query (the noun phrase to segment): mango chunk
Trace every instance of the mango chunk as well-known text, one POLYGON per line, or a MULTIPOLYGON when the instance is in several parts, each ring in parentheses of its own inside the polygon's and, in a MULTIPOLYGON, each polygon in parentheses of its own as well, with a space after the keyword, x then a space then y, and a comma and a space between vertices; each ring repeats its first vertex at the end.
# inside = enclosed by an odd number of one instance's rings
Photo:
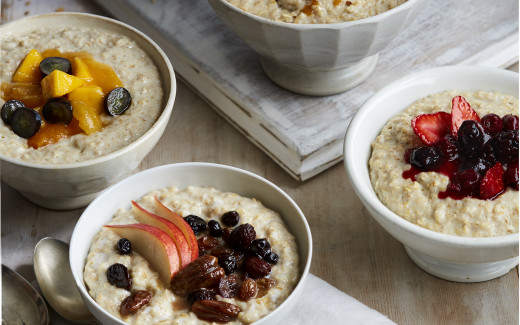
POLYGON ((42 89, 40 84, 26 83, 7 83, 3 82, 0 87, 2 100, 3 99, 6 101, 13 99, 16 99, 22 101, 26 107, 33 108, 40 106, 44 104, 44 99, 42 95, 42 89))
POLYGON ((94 108, 97 114, 102 114, 104 111, 104 94, 101 87, 93 85, 86 85, 88 86, 81 87, 71 92, 67 96, 73 107, 74 107, 74 103, 78 102, 82 102, 85 104, 94 108))
POLYGON ((60 51, 57 49, 46 49, 48 50, 44 50, 41 54, 43 58, 52 57, 61 57, 61 51, 60 51))
POLYGON ((70 137, 74 135, 83 132, 79 126, 79 122, 73 118, 71 122, 67 125, 61 124, 52 124, 48 123, 41 127, 39 131, 34 135, 28 139, 28 145, 33 148, 36 149, 59 141, 60 139, 70 137))
POLYGON ((41 82, 41 86, 44 99, 47 100, 51 98, 57 98, 65 95, 80 87, 85 85, 86 81, 84 80, 59 70, 54 70, 51 74, 47 75, 41 82))
POLYGON ((93 79, 92 83, 101 87, 105 95, 107 94, 115 88, 120 87, 124 87, 122 82, 114 71, 111 66, 97 61, 90 57, 91 58, 81 58, 84 63, 86 64, 93 79))
POLYGON ((86 81, 87 83, 92 81, 93 79, 92 75, 91 75, 87 66, 83 61, 81 58, 77 57, 73 60, 74 64, 72 64, 72 74, 77 77, 86 81))
POLYGON ((32 49, 26 56, 19 65, 12 77, 12 82, 29 83, 38 83, 42 80, 42 75, 39 69, 39 65, 43 58, 41 54, 36 50, 32 49))
POLYGON ((85 133, 89 135, 96 132, 101 130, 103 126, 102 123, 101 118, 94 108, 83 102, 79 101, 72 103, 73 107, 73 117, 79 121, 79 126, 85 133))

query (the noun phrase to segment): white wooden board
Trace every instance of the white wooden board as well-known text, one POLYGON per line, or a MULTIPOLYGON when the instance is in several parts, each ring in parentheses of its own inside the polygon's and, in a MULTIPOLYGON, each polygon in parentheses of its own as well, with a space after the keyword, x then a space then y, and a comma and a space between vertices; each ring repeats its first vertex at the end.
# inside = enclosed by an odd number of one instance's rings
POLYGON ((491 1, 483 0, 448 0, 428 1, 424 9, 409 27, 380 54, 378 64, 373 74, 361 85, 347 92, 338 95, 323 97, 312 97, 295 94, 282 89, 271 82, 262 71, 257 55, 230 30, 223 25, 205 0, 172 1, 168 0, 96 0, 111 15, 141 30, 157 42, 169 56, 178 75, 185 80, 223 116, 295 178, 305 180, 317 174, 341 160, 343 138, 349 122, 355 112, 370 95, 390 82, 411 72, 444 65, 471 64, 506 67, 518 61, 518 0, 491 1))

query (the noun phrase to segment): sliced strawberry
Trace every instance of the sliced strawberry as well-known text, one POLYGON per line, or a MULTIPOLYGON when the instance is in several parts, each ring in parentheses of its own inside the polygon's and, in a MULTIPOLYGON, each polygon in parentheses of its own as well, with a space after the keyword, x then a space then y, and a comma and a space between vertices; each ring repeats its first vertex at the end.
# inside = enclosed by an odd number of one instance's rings
POLYGON ((442 139, 450 131, 451 119, 451 114, 444 112, 438 112, 433 114, 425 114, 419 115, 413 118, 411 124, 415 134, 419 136, 423 143, 430 145, 435 143, 442 139))
POLYGON ((480 123, 480 118, 476 112, 471 108, 470 104, 466 101, 464 97, 460 96, 457 96, 452 99, 451 124, 451 131, 452 135, 456 136, 459 128, 462 123, 466 120, 474 120, 480 123))
POLYGON ((499 195, 505 191, 505 186, 503 177, 504 171, 502 165, 498 162, 487 171, 480 185, 480 195, 481 199, 491 199, 489 200, 495 199, 499 195))

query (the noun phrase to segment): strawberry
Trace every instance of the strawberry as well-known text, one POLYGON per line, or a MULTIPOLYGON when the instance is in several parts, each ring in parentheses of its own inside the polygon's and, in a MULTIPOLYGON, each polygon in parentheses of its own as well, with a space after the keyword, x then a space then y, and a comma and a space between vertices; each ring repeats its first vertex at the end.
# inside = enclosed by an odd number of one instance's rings
POLYGON ((419 136, 423 143, 430 145, 436 143, 444 137, 450 130, 451 120, 451 114, 444 112, 438 112, 433 114, 424 114, 416 116, 412 119, 411 124, 415 134, 419 136))
POLYGON ((464 97, 460 96, 457 96, 452 99, 451 124, 451 131, 452 135, 456 136, 459 128, 462 123, 466 120, 474 120, 480 123, 480 118, 476 112, 471 108, 470 104, 466 101, 464 97))
POLYGON ((491 200, 494 199, 503 192, 505 191, 504 178, 503 180, 504 171, 502 166, 498 161, 494 166, 489 169, 484 176, 480 185, 480 195, 481 199, 487 199, 491 200))

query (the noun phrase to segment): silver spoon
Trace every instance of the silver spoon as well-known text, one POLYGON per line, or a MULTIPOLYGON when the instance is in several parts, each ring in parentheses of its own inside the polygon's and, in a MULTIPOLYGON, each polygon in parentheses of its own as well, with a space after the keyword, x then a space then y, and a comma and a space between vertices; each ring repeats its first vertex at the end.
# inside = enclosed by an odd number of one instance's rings
POLYGON ((35 248, 33 260, 36 278, 43 294, 47 301, 52 307, 58 313, 67 320, 78 323, 88 323, 99 324, 86 307, 76 286, 69 263, 69 245, 59 240, 48 237, 40 240, 35 248))
POLYGON ((2 324, 13 325, 49 325, 49 316, 46 304, 38 292, 21 276, 6 266, 2 264, 2 324))

